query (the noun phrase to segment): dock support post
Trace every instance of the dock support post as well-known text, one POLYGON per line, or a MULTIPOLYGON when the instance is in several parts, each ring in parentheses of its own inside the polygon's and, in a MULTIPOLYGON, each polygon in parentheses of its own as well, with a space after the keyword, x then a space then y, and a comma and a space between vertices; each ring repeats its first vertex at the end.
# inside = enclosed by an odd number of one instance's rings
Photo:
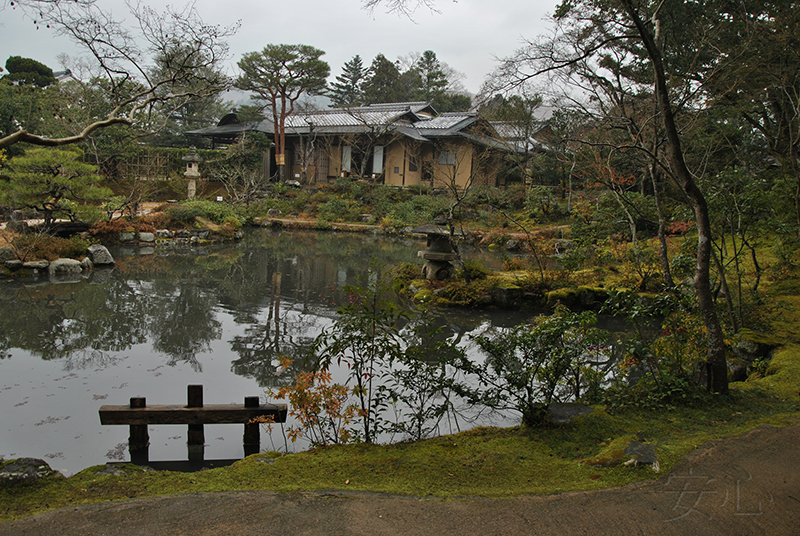
MULTIPOLYGON (((243 439, 244 457, 258 453, 260 449, 260 432, 259 423, 248 423, 250 422, 244 424, 244 434, 243 439)), ((244 406, 247 408, 254 407, 258 407, 260 403, 259 398, 256 396, 244 397, 244 406)))
MULTIPOLYGON (((205 444, 204 431, 204 424, 188 424, 188 439, 187 444, 189 461, 204 461, 204 448, 205 444)), ((203 385, 189 385, 187 391, 188 402, 187 407, 203 407, 203 385)))
MULTIPOLYGON (((129 451, 131 458, 131 462, 138 465, 147 464, 149 461, 149 442, 148 425, 144 424, 131 424, 129 427, 129 451)), ((146 408, 146 397, 131 397, 129 402, 130 408, 146 408)))

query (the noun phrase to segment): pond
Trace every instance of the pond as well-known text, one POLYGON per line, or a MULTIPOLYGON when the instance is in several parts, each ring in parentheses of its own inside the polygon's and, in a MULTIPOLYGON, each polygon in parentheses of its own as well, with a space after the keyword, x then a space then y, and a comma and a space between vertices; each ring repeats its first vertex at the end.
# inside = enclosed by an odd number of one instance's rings
MULTIPOLYGON (((332 324, 343 297, 342 286, 362 281, 371 259, 389 266, 405 261, 421 264, 416 252, 425 246, 425 238, 392 239, 380 236, 257 229, 249 232, 244 240, 234 244, 179 249, 118 248, 111 251, 118 263, 113 270, 98 270, 71 282, 29 281, 0 281, 0 408, 0 457, 38 456, 68 476, 91 465, 127 460, 128 426, 100 426, 98 409, 103 404, 125 405, 131 397, 146 397, 148 404, 184 404, 188 384, 203 384, 205 404, 242 403, 245 396, 263 396, 266 389, 279 384, 277 354, 302 355, 323 328, 332 324)), ((531 311, 448 311, 441 321, 448 334, 466 339, 492 326, 512 326, 531 318, 531 311)), ((238 425, 205 425, 205 459, 226 459, 242 457, 242 427, 238 425)), ((150 457, 153 461, 186 459, 186 425, 150 427, 150 457)), ((493 269, 499 268, 500 256, 484 250, 466 249, 463 254, 493 269)), ((280 432, 263 432, 261 450, 287 449, 280 432)), ((511 425, 495 418, 488 424, 511 425)))

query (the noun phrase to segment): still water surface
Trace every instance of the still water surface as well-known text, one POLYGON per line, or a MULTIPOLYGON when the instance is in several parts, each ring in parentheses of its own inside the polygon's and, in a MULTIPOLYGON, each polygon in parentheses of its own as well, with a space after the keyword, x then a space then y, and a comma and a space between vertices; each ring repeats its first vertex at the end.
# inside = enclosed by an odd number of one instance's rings
MULTIPOLYGON (((342 286, 361 282, 371 258, 390 266, 405 261, 420 264, 416 252, 424 247, 424 239, 399 239, 349 234, 254 230, 237 244, 181 249, 113 249, 117 265, 113 270, 99 270, 70 282, 0 280, 0 457, 40 457, 67 475, 93 465, 127 459, 128 426, 100 426, 98 410, 102 404, 126 404, 132 396, 145 396, 149 404, 185 404, 187 384, 203 384, 206 404, 242 403, 244 397, 260 395, 280 382, 276 355, 301 356, 324 327, 333 323, 337 306, 345 299, 342 286)), ((530 318, 531 313, 450 311, 440 320, 448 334, 464 340, 492 326, 511 326, 530 318)), ((206 460, 242 457, 242 425, 205 425, 206 460)), ((151 460, 186 459, 186 426, 150 426, 151 460)), ((280 430, 262 434, 261 450, 286 449, 280 430)), ((500 258, 483 250, 467 250, 464 255, 496 270, 500 258)))

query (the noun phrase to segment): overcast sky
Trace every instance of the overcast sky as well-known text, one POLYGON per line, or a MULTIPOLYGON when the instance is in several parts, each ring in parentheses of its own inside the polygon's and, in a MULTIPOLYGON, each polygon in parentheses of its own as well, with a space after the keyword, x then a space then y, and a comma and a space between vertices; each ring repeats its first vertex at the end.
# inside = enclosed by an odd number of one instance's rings
MULTIPOLYGON (((520 46, 522 37, 533 38, 547 28, 545 17, 554 10, 557 0, 437 0, 438 14, 420 8, 412 21, 381 9, 371 13, 363 9, 361 0, 195 0, 197 9, 204 21, 225 25, 241 20, 241 29, 230 41, 229 73, 236 75, 236 63, 244 53, 259 50, 268 44, 307 44, 326 51, 324 58, 331 66, 331 79, 340 74, 344 63, 359 53, 367 67, 379 52, 391 60, 414 53, 433 49, 439 60, 465 75, 464 86, 470 92, 477 92, 484 78, 496 65, 495 58, 509 55, 520 46)), ((31 21, 23 18, 19 11, 7 7, 0 11, 0 65, 11 55, 34 58, 56 70, 60 68, 57 59, 58 53, 77 54, 78 49, 64 37, 57 37, 47 28, 35 29, 31 21)), ((122 0, 97 0, 111 8, 116 18, 124 18, 128 13, 122 0)), ((163 0, 142 0, 146 4, 160 10, 169 3, 163 0)), ((176 0, 171 5, 182 6, 184 0, 176 0)))

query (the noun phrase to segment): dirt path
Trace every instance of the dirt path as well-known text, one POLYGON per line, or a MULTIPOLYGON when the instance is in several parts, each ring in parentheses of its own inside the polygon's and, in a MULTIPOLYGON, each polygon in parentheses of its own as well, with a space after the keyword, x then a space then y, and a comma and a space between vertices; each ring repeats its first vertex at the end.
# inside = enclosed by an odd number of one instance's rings
POLYGON ((327 492, 279 494, 271 492, 234 492, 170 496, 67 508, 0 525, 0 535, 58 535, 107 536, 182 535, 410 535, 595 535, 746 535, 795 536, 800 534, 800 425, 783 428, 762 427, 743 436, 712 443, 697 450, 670 474, 655 481, 604 491, 506 499, 469 499, 445 501, 367 493, 327 492))

